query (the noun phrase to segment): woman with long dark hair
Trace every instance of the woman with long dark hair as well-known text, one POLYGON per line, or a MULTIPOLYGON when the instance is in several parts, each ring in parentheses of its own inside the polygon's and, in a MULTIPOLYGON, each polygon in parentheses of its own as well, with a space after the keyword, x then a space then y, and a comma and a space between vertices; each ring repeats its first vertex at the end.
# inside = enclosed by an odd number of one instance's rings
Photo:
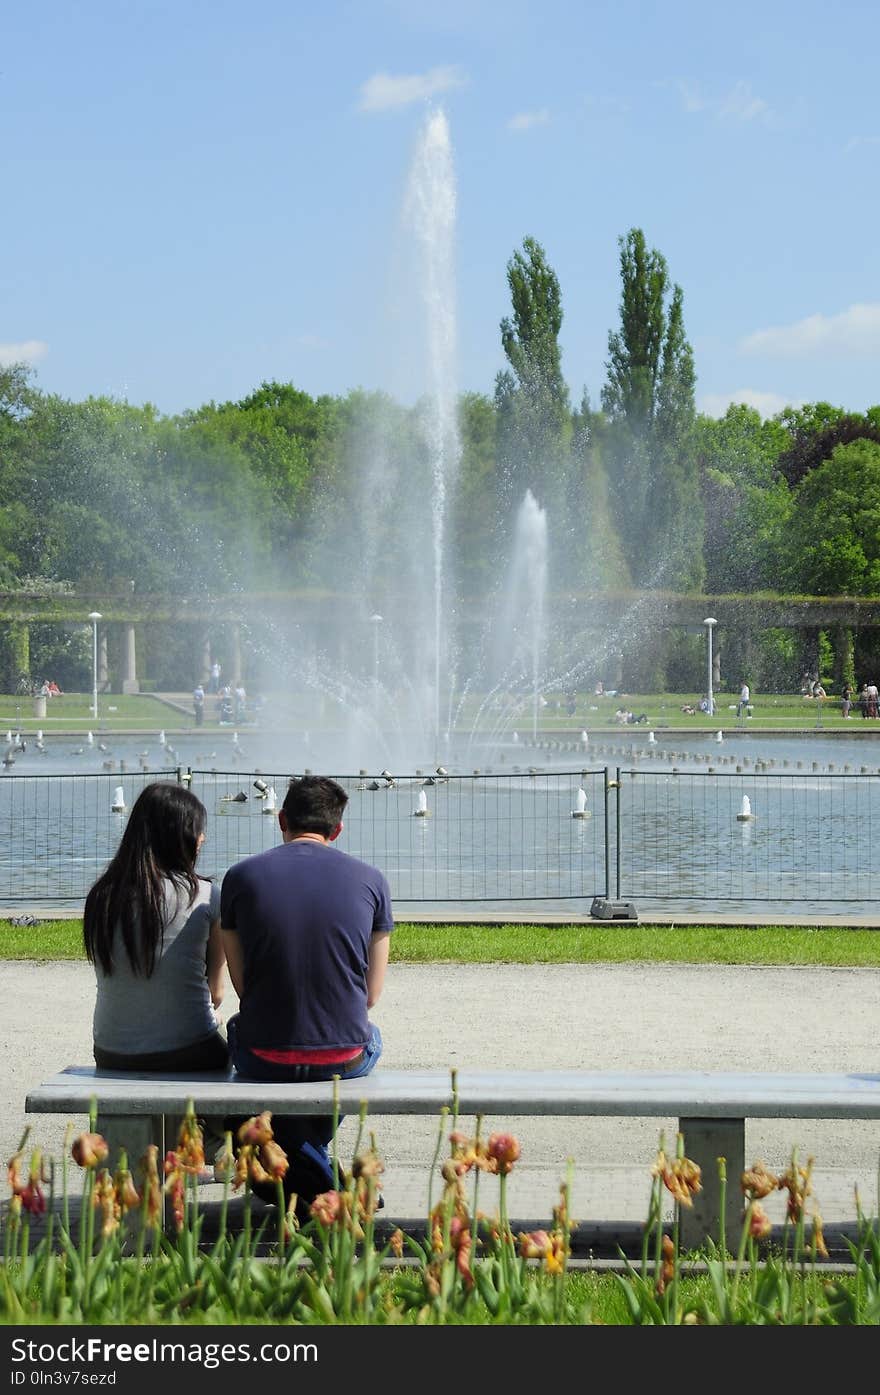
POLYGON ((117 852, 88 893, 84 911, 85 953, 97 972, 97 996, 93 1027, 95 1060, 98 1067, 117 1070, 194 1071, 227 1069, 228 1051, 214 1011, 222 1002, 225 960, 219 920, 219 887, 195 873, 195 864, 205 836, 206 809, 187 787, 158 781, 144 787, 133 806, 117 852))

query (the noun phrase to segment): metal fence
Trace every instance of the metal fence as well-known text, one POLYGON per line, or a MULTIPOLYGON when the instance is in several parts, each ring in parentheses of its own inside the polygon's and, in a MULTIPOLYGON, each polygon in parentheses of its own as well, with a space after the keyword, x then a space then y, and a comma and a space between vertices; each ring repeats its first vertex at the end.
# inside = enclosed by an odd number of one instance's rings
POLYGON ((759 771, 695 772, 628 769, 615 772, 614 876, 615 894, 635 899, 788 902, 871 902, 880 895, 880 779, 877 775, 759 771), (748 816, 743 813, 744 797, 748 802, 748 816))
MULTIPOLYGON (((871 902, 880 894, 880 775, 835 773, 668 771, 603 768, 423 777, 337 776, 350 794, 341 848, 384 869, 396 901, 406 903, 574 903, 602 896, 638 901, 741 902, 871 902), (751 817, 743 817, 743 797, 749 802, 751 817)), ((209 810, 208 834, 199 865, 203 874, 219 879, 234 861, 277 844, 280 835, 271 804, 253 784, 257 779, 276 792, 275 807, 281 804, 289 775, 189 769, 101 775, 4 776, 0 781, 0 903, 79 903, 117 847, 126 815, 112 809, 119 786, 128 809, 145 783, 158 779, 187 781, 209 810)))

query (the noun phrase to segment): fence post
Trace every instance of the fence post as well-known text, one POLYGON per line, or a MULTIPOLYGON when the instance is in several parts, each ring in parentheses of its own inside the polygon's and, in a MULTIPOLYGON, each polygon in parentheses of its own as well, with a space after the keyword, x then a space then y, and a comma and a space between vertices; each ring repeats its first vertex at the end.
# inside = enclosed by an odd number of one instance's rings
POLYGON ((620 900, 621 896, 621 802, 620 798, 621 778, 621 769, 616 767, 615 794, 616 819, 615 826, 616 870, 616 880, 615 899, 620 900))
POLYGON ((610 812, 609 803, 611 782, 609 768, 605 766, 603 783, 604 799, 604 841, 605 881, 604 894, 606 899, 610 899, 611 875, 610 830, 610 812))

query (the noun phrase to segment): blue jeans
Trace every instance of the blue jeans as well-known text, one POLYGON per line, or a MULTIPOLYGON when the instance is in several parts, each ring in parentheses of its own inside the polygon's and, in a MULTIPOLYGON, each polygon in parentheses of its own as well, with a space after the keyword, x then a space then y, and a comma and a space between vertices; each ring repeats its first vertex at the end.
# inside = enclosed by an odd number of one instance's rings
MULTIPOLYGON (((328 1151, 334 1136, 332 1116, 272 1115, 273 1135, 288 1156, 289 1168, 284 1180, 285 1195, 297 1194, 297 1211, 301 1220, 307 1219, 308 1206, 315 1196, 334 1188, 333 1170, 328 1151)), ((238 1014, 226 1023, 230 1057, 236 1073, 246 1078, 276 1083, 287 1082, 327 1081, 338 1075, 343 1079, 359 1078, 368 1074, 379 1060, 383 1044, 379 1028, 370 1023, 371 1035, 365 1046, 362 1059, 351 1069, 344 1064, 300 1065, 272 1063, 256 1056, 238 1041, 238 1014)), ((257 1195, 268 1201, 277 1200, 274 1188, 265 1189, 258 1185, 253 1188, 257 1195)), ((227 1126, 235 1130, 243 1120, 227 1121, 227 1126)))

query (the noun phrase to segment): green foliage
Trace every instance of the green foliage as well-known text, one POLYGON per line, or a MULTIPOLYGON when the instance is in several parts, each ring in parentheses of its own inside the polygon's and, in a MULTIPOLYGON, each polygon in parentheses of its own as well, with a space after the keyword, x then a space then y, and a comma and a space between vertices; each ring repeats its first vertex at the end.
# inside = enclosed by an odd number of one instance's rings
POLYGON ((790 435, 790 440, 780 453, 777 465, 780 474, 793 487, 799 484, 811 470, 820 465, 830 457, 836 447, 858 440, 870 440, 880 443, 880 412, 875 408, 864 415, 848 413, 823 401, 797 409, 790 408, 781 414, 779 419, 790 435))
MULTIPOLYGON (((559 282, 540 243, 528 236, 507 264, 507 277, 514 314, 501 320, 501 342, 511 370, 498 374, 495 391, 498 426, 502 537, 528 489, 549 513, 552 527, 561 528, 565 498, 565 482, 572 428, 568 388, 562 375, 559 336, 563 315, 559 282)), ((560 555, 554 546, 550 554, 555 558, 560 555)))
MULTIPOLYGON (((372 1133, 363 1145, 367 1108, 362 1105, 351 1165, 344 1173, 334 1157, 335 1187, 314 1199, 301 1223, 285 1200, 286 1157, 274 1141, 268 1112, 252 1119, 227 1140, 213 1167, 223 1189, 217 1238, 207 1240, 196 1178, 206 1165, 202 1132, 191 1100, 175 1147, 160 1161, 155 1145, 132 1168, 123 1150, 111 1169, 106 1142, 96 1132, 97 1101, 91 1103, 89 1130, 74 1140, 68 1128, 60 1170, 36 1148, 26 1157, 27 1131, 7 1168, 11 1197, 5 1209, 0 1286, 0 1320, 7 1323, 164 1324, 194 1323, 579 1325, 612 1321, 634 1325, 875 1325, 880 1319, 880 1232, 858 1207, 858 1239, 849 1243, 854 1275, 822 1281, 816 1260, 826 1252, 811 1187, 812 1161, 800 1169, 794 1154, 787 1172, 776 1178, 758 1163, 740 1179, 747 1202, 736 1256, 731 1263, 722 1226, 717 1245, 709 1241, 705 1283, 685 1279, 689 1260, 680 1247, 681 1209, 701 1187, 700 1170, 686 1158, 681 1134, 673 1158, 666 1155, 662 1138, 654 1166, 641 1261, 611 1278, 625 1303, 622 1309, 570 1274, 572 1161, 548 1230, 512 1233, 507 1189, 521 1154, 517 1138, 505 1132, 482 1139, 482 1115, 471 1138, 459 1128, 456 1075, 452 1072, 452 1110, 443 1107, 433 1162, 424 1242, 398 1230, 380 1244, 375 1225, 383 1168, 372 1133), (769 1188, 788 1190, 788 1206, 781 1247, 768 1253, 758 1247, 769 1226, 759 1202, 769 1188), (498 1175, 499 1213, 489 1219, 478 1209, 481 1174, 498 1175), (439 1201, 432 1206, 431 1185, 446 1137, 451 1149, 440 1169, 443 1186, 439 1201), (243 1222, 233 1225, 229 1194, 243 1188, 243 1222), (390 1274, 383 1266, 407 1248, 415 1264, 390 1274), (72 1208, 71 1156, 81 1177, 80 1205, 72 1208), (254 1213, 254 1188, 274 1203, 258 1222, 254 1213), (675 1198, 671 1232, 663 1221, 664 1187, 675 1198), (42 1236, 34 1241, 34 1222, 45 1217, 42 1236)), ((722 1215, 727 1183, 725 1160, 719 1158, 722 1215)))
POLYGON ((666 260, 656 249, 648 249, 642 229, 634 228, 620 240, 621 295, 620 330, 609 334, 606 382, 601 400, 610 423, 607 468, 614 514, 634 583, 691 589, 702 580, 702 507, 694 447, 694 367, 692 351, 684 333, 682 288, 670 284, 666 260))
MULTIPOLYGON (((876 968, 880 965, 880 938, 871 932, 840 928, 717 925, 709 926, 638 924, 603 928, 602 923, 541 925, 398 923, 393 939, 392 958, 395 963, 674 963, 856 966, 876 968)), ((81 920, 40 920, 37 929, 0 921, 0 960, 36 960, 42 962, 83 958, 81 920)))
POLYGON ((462 447, 457 490, 453 500, 450 534, 456 571, 463 597, 484 595, 491 590, 493 575, 493 555, 487 541, 488 520, 493 519, 495 502, 497 445, 497 417, 492 399, 477 393, 465 393, 459 403, 459 425, 462 447))
POLYGON ((780 570, 789 584, 817 595, 876 595, 880 590, 880 444, 866 440, 859 440, 835 448, 829 460, 809 471, 795 491, 791 515, 783 534, 780 570))
POLYGON ((747 590, 760 586, 764 577, 771 575, 777 539, 791 509, 790 493, 786 482, 775 474, 779 452, 789 443, 787 433, 778 421, 764 421, 756 410, 742 404, 731 404, 723 418, 698 417, 694 435, 705 517, 704 553, 707 585, 713 593, 747 590))

